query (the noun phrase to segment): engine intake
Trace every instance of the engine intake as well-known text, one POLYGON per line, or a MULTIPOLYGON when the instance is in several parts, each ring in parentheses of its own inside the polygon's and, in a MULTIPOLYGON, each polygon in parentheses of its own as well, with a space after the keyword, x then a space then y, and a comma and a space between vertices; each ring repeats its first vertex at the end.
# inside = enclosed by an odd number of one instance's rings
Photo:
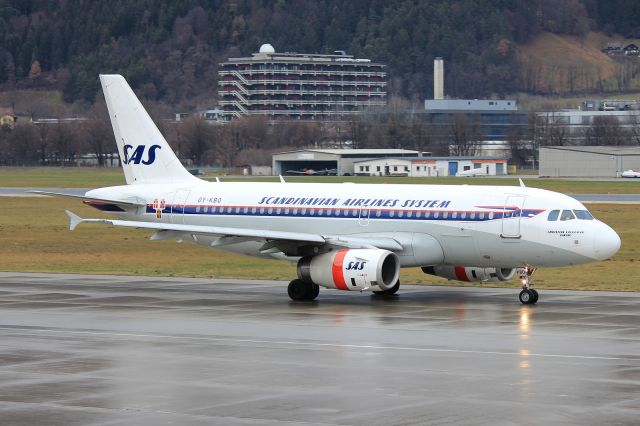
POLYGON ((400 262, 396 254, 390 251, 377 249, 345 249, 313 256, 304 257, 299 260, 297 267, 298 277, 304 281, 313 283, 324 287, 350 291, 358 291, 369 289, 377 291, 390 289, 394 286, 399 277, 400 262))
POLYGON ((488 282, 507 281, 512 279, 516 273, 516 269, 487 267, 486 268, 476 267, 452 266, 439 265, 437 266, 421 267, 424 273, 453 280, 472 282, 488 282))

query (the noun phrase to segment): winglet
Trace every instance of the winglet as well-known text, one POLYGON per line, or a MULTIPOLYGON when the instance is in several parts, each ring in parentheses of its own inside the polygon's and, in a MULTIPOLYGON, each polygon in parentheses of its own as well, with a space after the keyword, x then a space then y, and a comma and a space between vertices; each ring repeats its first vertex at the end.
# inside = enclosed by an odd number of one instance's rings
POLYGON ((282 183, 286 183, 282 175, 279 175, 280 181, 282 183))
POLYGON ((70 223, 69 228, 72 232, 82 221, 83 223, 83 219, 70 211, 69 210, 65 210, 65 212, 70 219, 70 223))
POLYGON ((217 183, 220 183, 220 181, 219 177, 216 176, 215 178, 217 183))
POLYGON ((526 187, 524 183, 520 177, 519 180, 520 187, 526 187))

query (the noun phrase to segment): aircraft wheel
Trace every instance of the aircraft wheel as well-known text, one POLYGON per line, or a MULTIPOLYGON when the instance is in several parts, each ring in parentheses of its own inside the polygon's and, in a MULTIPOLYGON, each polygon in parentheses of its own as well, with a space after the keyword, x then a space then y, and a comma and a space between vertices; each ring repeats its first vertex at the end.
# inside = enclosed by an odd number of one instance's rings
POLYGON ((532 304, 534 299, 534 294, 531 290, 527 289, 523 289, 519 294, 519 299, 522 304, 532 304))
POLYGON ((319 292, 319 286, 315 284, 309 283, 299 279, 294 279, 289 283, 288 288, 288 294, 291 299, 295 301, 312 300, 318 296, 319 292))
POLYGON ((289 283, 288 288, 288 294, 291 299, 295 301, 305 300, 305 296, 307 292, 305 282, 299 279, 294 279, 289 283))
POLYGON ((308 298, 305 300, 313 300, 317 298, 319 294, 319 286, 315 284, 311 284, 308 288, 308 298))
POLYGON ((377 291, 373 291, 374 295, 387 296, 392 295, 396 293, 399 289, 400 285, 400 280, 398 280, 394 286, 386 290, 377 291))
POLYGON ((536 304, 539 298, 539 294, 538 294, 537 290, 533 289, 529 289, 532 293, 533 294, 533 298, 531 302, 529 303, 533 304, 536 304))

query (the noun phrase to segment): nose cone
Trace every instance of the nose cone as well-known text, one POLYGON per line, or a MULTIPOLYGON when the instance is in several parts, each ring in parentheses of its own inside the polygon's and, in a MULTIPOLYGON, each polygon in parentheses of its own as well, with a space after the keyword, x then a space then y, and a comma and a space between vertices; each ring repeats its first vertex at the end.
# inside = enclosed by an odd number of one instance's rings
POLYGON ((603 223, 601 223, 594 238, 594 257, 598 260, 604 260, 609 258, 616 254, 620 248, 621 244, 621 239, 615 231, 607 225, 603 223))

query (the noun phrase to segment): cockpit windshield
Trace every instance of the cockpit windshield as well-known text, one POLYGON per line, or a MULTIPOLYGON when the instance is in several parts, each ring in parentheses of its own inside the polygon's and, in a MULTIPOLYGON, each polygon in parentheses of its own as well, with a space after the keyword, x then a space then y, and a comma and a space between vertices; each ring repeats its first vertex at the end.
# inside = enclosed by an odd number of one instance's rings
POLYGON ((574 211, 576 217, 581 220, 592 220, 595 218, 586 210, 573 210, 573 213, 574 211))
POLYGON ((583 220, 594 220, 593 216, 586 210, 553 210, 549 212, 547 220, 550 221, 558 221, 556 220, 564 221, 576 219, 583 220))
POLYGON ((572 211, 570 210, 563 210, 560 216, 560 220, 563 221, 565 221, 575 219, 575 217, 572 211))

